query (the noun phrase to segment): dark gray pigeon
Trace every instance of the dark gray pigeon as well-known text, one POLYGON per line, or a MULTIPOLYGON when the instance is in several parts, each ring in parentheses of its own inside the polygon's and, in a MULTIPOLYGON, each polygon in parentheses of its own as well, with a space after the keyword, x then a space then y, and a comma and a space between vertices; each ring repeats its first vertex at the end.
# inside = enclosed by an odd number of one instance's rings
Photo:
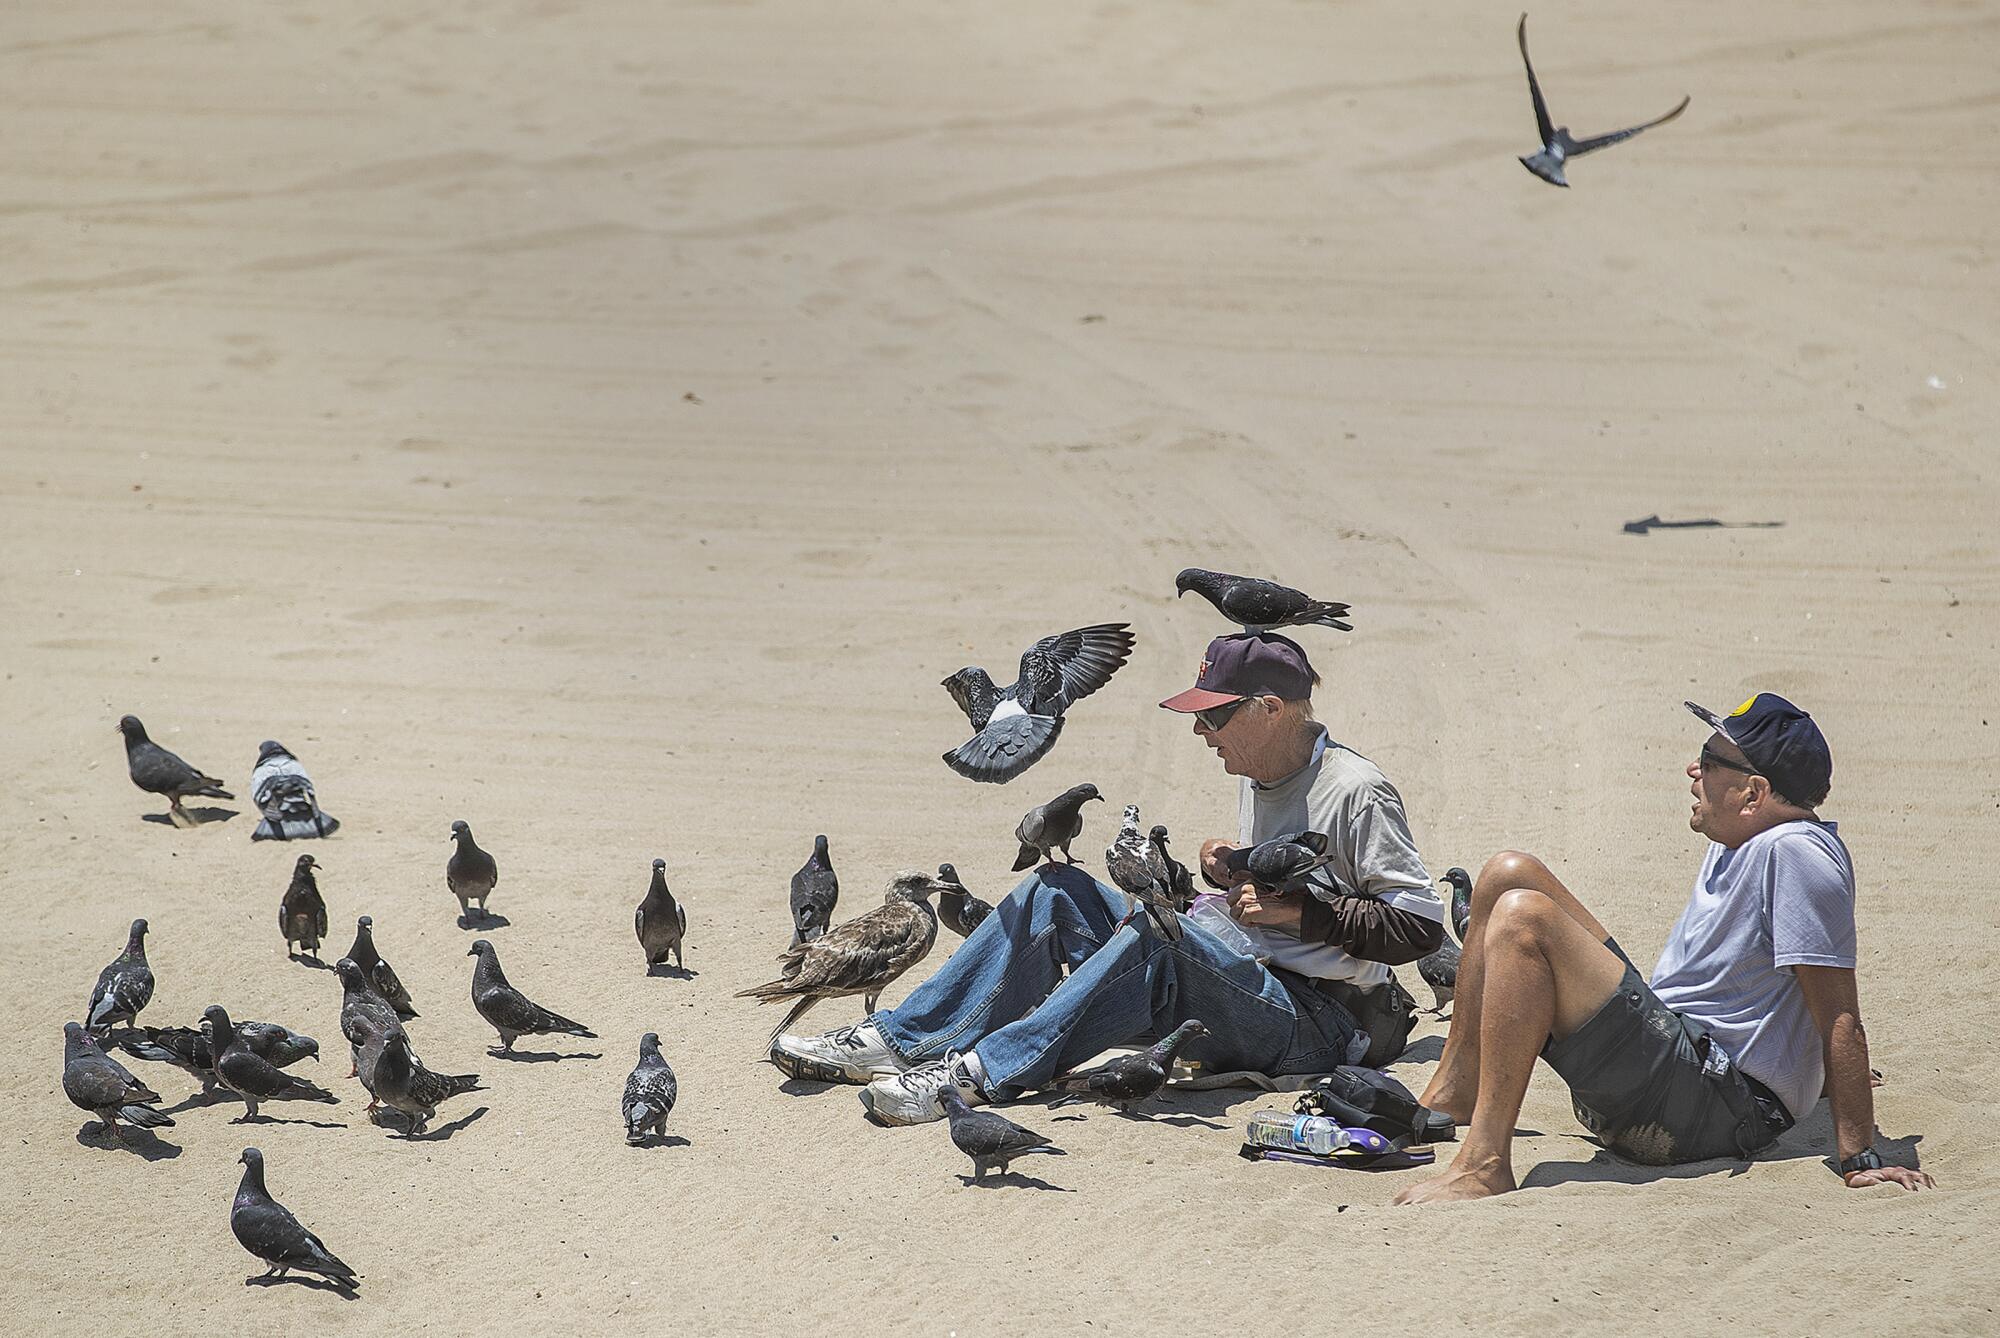
POLYGON ((384 1105, 408 1117, 407 1137, 421 1134, 440 1103, 451 1097, 481 1090, 477 1074, 443 1075, 429 1071, 411 1050, 406 1032, 399 1028, 394 1031, 379 1031, 367 1042, 356 1068, 372 1098, 370 1110, 384 1105))
POLYGON ((234 795, 222 788, 223 782, 199 772, 173 753, 151 742, 142 723, 133 715, 124 715, 117 726, 124 739, 130 778, 137 788, 168 798, 170 805, 170 819, 179 827, 199 826, 199 822, 182 807, 182 799, 195 796, 233 799, 234 795))
POLYGON ((638 1062, 625 1084, 621 1106, 628 1145, 641 1146, 649 1136, 665 1137, 666 1121, 677 1099, 677 1079, 671 1067, 660 1054, 658 1033, 648 1032, 640 1040, 638 1062))
POLYGON ((839 880, 831 864, 827 836, 816 835, 813 852, 791 879, 790 904, 795 928, 792 947, 812 941, 825 933, 831 925, 839 893, 839 880))
POLYGON ((381 957, 372 937, 372 916, 363 915, 357 918, 355 938, 347 956, 353 960, 374 992, 394 1009, 399 1019, 407 1021, 419 1015, 407 990, 388 961, 381 957))
POLYGON ((1140 809, 1135 803, 1126 805, 1119 832, 1105 852, 1107 869, 1115 885, 1126 895, 1128 903, 1127 923, 1142 912, 1157 932, 1171 943, 1184 935, 1172 894, 1163 851, 1140 828, 1140 809))
POLYGON ((1013 1159, 1034 1153, 1066 1155, 1045 1137, 992 1112, 973 1109, 956 1083, 946 1083, 940 1092, 953 1144, 972 1159, 974 1182, 984 1180, 988 1169, 996 1169, 1005 1176, 1013 1159))
POLYGON ((1133 1105, 1150 1098, 1161 1090, 1171 1073, 1173 1056, 1187 1040, 1210 1033, 1199 1020, 1188 1020, 1146 1051, 1117 1058, 1095 1068, 1057 1078, 1050 1086, 1066 1094, 1055 1106, 1088 1099, 1129 1114, 1133 1105))
MULTIPOLYGON (((117 1042, 122 1051, 143 1061, 168 1063, 201 1082, 203 1101, 212 1100, 215 1092, 214 1052, 205 1023, 199 1027, 144 1027, 122 1033, 117 1042)), ((318 1059, 319 1049, 316 1039, 277 1024, 245 1021, 234 1023, 238 1032, 254 1052, 282 1068, 307 1058, 318 1059)))
POLYGON ((1150 828, 1149 838, 1158 849, 1168 872, 1168 886, 1177 912, 1185 913, 1197 895, 1191 872, 1186 866, 1173 857, 1169 851, 1169 830, 1163 825, 1156 824, 1150 828))
MULTIPOLYGON (((343 988, 343 999, 340 1014, 340 1028, 350 1047, 351 1061, 350 1077, 359 1077, 362 1055, 378 1036, 403 1030, 401 1021, 393 1007, 377 993, 353 959, 344 957, 336 963, 335 969, 343 988)), ((371 1102, 366 1113, 372 1113, 376 1105, 371 1091, 371 1102)))
POLYGON ((938 879, 941 885, 937 899, 937 914, 944 926, 961 937, 968 937, 992 912, 993 906, 972 894, 963 884, 954 866, 948 862, 938 866, 938 879))
POLYGON ((238 1159, 245 1169, 230 1210, 230 1228, 243 1248, 270 1266, 264 1273, 248 1277, 245 1284, 284 1277, 293 1269, 322 1276, 343 1292, 356 1290, 360 1275, 330 1252, 316 1236, 301 1225, 292 1213, 272 1198, 265 1187, 263 1154, 257 1148, 247 1147, 238 1159))
POLYGON ((304 1079, 285 1072, 253 1050, 247 1039, 239 1035, 224 1009, 212 1004, 204 1013, 215 1058, 214 1072, 220 1086, 240 1096, 246 1104, 246 1113, 235 1122, 245 1122, 260 1118, 258 1108, 263 1103, 294 1100, 332 1103, 338 1100, 332 1093, 304 1079))
POLYGON ((314 870, 319 866, 310 854, 298 856, 290 882, 282 898, 278 919, 290 959, 309 954, 316 963, 321 940, 328 930, 328 917, 324 900, 317 886, 314 870), (299 951, 294 953, 293 942, 299 943, 299 951))
POLYGON ((1094 785, 1086 783, 1071 788, 1056 798, 1029 810, 1020 820, 1015 834, 1021 846, 1012 871, 1023 871, 1045 861, 1053 863, 1053 851, 1060 848, 1067 863, 1076 864, 1069 850, 1070 843, 1080 835, 1082 824, 1081 806, 1084 802, 1103 799, 1094 785))
POLYGON ((597 1034, 580 1024, 565 1018, 530 1001, 507 981, 491 943, 483 939, 474 943, 467 954, 478 957, 472 981, 472 998, 478 1012, 499 1034, 501 1045, 497 1053, 510 1053, 515 1039, 522 1035, 563 1034, 595 1039, 597 1034))
POLYGON ((1517 30, 1517 38, 1526 71, 1542 147, 1538 152, 1518 159, 1530 172, 1552 185, 1568 188, 1564 167, 1568 160, 1620 142, 1679 116, 1691 102, 1685 95, 1677 106, 1662 116, 1635 126, 1579 141, 1573 138, 1568 128, 1553 126, 1528 54, 1525 32, 1527 14, 1523 11, 1517 30))
POLYGON ((456 847, 448 860, 446 875, 448 887, 461 903, 461 920, 471 920, 471 902, 477 901, 480 919, 488 918, 487 897, 497 882, 497 866, 493 857, 478 846, 467 823, 461 820, 452 822, 451 835, 456 847))
POLYGON ((941 682, 976 730, 973 737, 943 757, 947 765, 961 775, 978 782, 1005 783, 1021 774, 1051 750, 1061 732, 1065 710, 1104 685, 1130 655, 1134 642, 1127 623, 1093 625, 1040 639, 1021 656, 1016 682, 1003 690, 996 687, 985 669, 974 666, 962 668, 941 682))
POLYGON ((1234 850, 1224 860, 1232 871, 1248 872, 1258 887, 1269 892, 1288 893, 1303 891, 1314 881, 1314 875, 1334 858, 1326 852, 1327 838, 1325 834, 1308 830, 1274 837, 1247 849, 1234 850))
POLYGON ((322 838, 331 835, 341 824, 318 807, 312 781, 294 755, 275 739, 262 742, 251 778, 252 799, 261 814, 251 840, 288 840, 322 838))
POLYGON ((101 1035, 115 1024, 132 1022, 150 1001, 156 985, 147 960, 144 943, 149 926, 143 917, 131 922, 127 944, 122 953, 101 971, 92 993, 86 1015, 87 1028, 101 1035))
POLYGON ((142 1128, 173 1126, 173 1119, 153 1108, 162 1098, 102 1051, 95 1039, 78 1023, 67 1022, 64 1029, 65 1042, 62 1084, 66 1096, 79 1108, 91 1113, 121 1142, 126 1140, 120 1121, 142 1128))
POLYGON ((1417 966, 1420 977, 1432 989, 1436 1006, 1426 1011, 1443 1017, 1445 1008, 1453 1001, 1460 958, 1460 950, 1450 937, 1444 937, 1436 950, 1418 960, 1417 966))
POLYGON ((647 892, 635 911, 635 932, 646 960, 649 975, 666 965, 670 954, 675 967, 684 969, 682 946, 687 923, 686 909, 676 901, 667 884, 664 858, 654 858, 651 879, 647 892))
POLYGON ((1312 624, 1350 632, 1349 604, 1315 600, 1298 590, 1266 580, 1188 567, 1176 575, 1177 598, 1192 590, 1210 602, 1225 618, 1241 626, 1247 634, 1312 624))
POLYGON ((1450 914, 1453 931, 1460 943, 1464 943, 1470 917, 1473 886, 1472 880, 1463 867, 1452 867, 1447 870, 1443 880, 1451 886, 1450 914))

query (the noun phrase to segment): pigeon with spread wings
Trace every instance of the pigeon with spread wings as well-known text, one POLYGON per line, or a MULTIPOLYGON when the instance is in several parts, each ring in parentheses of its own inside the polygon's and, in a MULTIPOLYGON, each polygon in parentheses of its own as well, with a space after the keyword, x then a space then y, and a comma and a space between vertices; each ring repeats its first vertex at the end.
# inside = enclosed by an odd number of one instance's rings
POLYGON ((1534 175, 1555 186, 1568 188, 1564 169, 1568 160, 1616 144, 1678 117, 1692 101, 1686 95, 1677 106, 1660 117, 1634 126, 1581 140, 1573 138, 1568 127, 1553 125, 1528 54, 1525 32, 1527 14, 1523 12, 1517 30, 1517 38, 1526 71, 1542 146, 1537 153, 1521 157, 1519 161, 1534 175))
POLYGON ((974 666, 962 668, 941 682, 976 731, 973 737, 943 756, 948 767, 974 781, 999 784, 1016 778, 1051 750, 1060 734, 1066 709, 1105 685, 1129 657, 1135 641, 1126 623, 1093 625, 1040 639, 1021 656, 1017 680, 1005 689, 997 688, 985 669, 974 666))

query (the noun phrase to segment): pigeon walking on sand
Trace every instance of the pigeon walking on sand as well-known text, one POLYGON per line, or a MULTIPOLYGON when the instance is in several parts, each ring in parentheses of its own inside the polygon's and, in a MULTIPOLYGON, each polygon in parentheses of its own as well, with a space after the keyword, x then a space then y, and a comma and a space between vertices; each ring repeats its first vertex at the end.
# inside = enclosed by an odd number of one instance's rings
POLYGON ((119 1122, 142 1128, 171 1127, 175 1120, 152 1107, 163 1099, 102 1051, 95 1039, 79 1024, 69 1021, 64 1028, 65 1043, 62 1084, 65 1095, 76 1106, 96 1116, 104 1128, 124 1143, 127 1139, 119 1122))
MULTIPOLYGON (((403 1031, 402 1022, 392 1005, 379 995, 353 958, 343 957, 334 967, 344 989, 339 1019, 341 1031, 350 1048, 351 1062, 350 1077, 359 1077, 362 1055, 378 1036, 403 1031)), ((373 1110, 375 1104, 371 1098, 369 1110, 373 1110)))
POLYGON ((124 715, 117 726, 125 741, 130 779, 139 789, 166 797, 170 804, 170 817, 175 825, 186 828, 198 826, 200 822, 182 807, 181 799, 198 796, 233 800, 234 795, 222 788, 223 782, 200 772, 175 754, 152 742, 143 725, 134 715, 124 715))
POLYGON ((1060 848, 1067 863, 1076 864, 1069 850, 1069 844, 1080 835, 1082 824, 1081 808, 1084 802, 1103 799, 1094 784, 1086 783, 1072 787, 1054 799, 1030 809, 1020 820, 1015 834, 1021 846, 1012 871, 1021 872, 1043 862, 1053 863, 1053 852, 1060 848))
POLYGON ((1190 870, 1169 853, 1169 830, 1163 825, 1156 824, 1150 828, 1149 838, 1159 851, 1168 873, 1168 885, 1176 912, 1185 913, 1192 904, 1197 894, 1190 870))
POLYGON ((276 740, 263 741, 251 777, 252 800, 260 811, 260 820, 251 837, 252 841, 312 839, 330 836, 341 824, 318 807, 312 781, 294 755, 276 740))
POLYGON ((1523 12, 1517 28, 1517 39, 1526 71, 1542 147, 1537 153, 1520 157, 1519 161, 1533 174, 1552 185, 1568 188, 1565 171, 1566 161, 1623 141, 1678 117, 1691 102, 1686 95, 1677 106, 1660 117, 1634 126, 1579 141, 1572 137, 1568 127, 1553 125, 1528 54, 1525 30, 1527 15, 1523 12))
POLYGON ((259 1104, 281 1101, 337 1102, 336 1095, 304 1079, 285 1072, 251 1048, 247 1038, 240 1035, 222 1007, 212 1004, 204 1013, 215 1058, 214 1069, 219 1085, 244 1099, 247 1112, 236 1121, 240 1123, 260 1119, 259 1104))
POLYGON ((469 825, 462 820, 452 822, 451 836, 456 846, 447 863, 446 876, 447 885, 460 902, 462 924, 472 921, 471 902, 478 901, 479 919, 488 919, 487 898, 497 881, 497 866, 493 857, 477 845, 469 825))
POLYGON ((1005 1177, 1012 1159, 1035 1153, 1066 1155, 1045 1137, 990 1111, 973 1109, 956 1083, 945 1083, 939 1094, 949 1125, 950 1136, 954 1145, 972 1160, 974 1182, 983 1181, 989 1169, 996 1169, 1005 1177))
POLYGON ((101 971, 93 990, 86 1014, 87 1028, 100 1036, 119 1023, 131 1023, 150 1001, 155 987, 154 977, 147 960, 144 942, 149 926, 142 917, 131 922, 126 949, 101 971))
POLYGON ((1143 910, 1146 918, 1159 934, 1171 942, 1181 939, 1183 931, 1170 889, 1170 877, 1162 851, 1140 827, 1140 810, 1136 804, 1127 804, 1118 833, 1105 852, 1107 869, 1115 885, 1127 896, 1129 924, 1143 910))
POLYGON ((1459 942, 1463 945, 1469 924, 1473 886, 1472 880, 1464 868, 1455 866, 1447 870, 1443 880, 1449 884, 1452 890, 1450 901, 1450 917, 1453 931, 1459 942))
MULTIPOLYGON (((146 1061, 168 1063, 201 1082, 203 1102, 213 1100, 217 1083, 214 1071, 215 1051, 205 1022, 199 1027, 145 1027, 121 1034, 118 1045, 127 1054, 146 1061)), ((307 1058, 318 1059, 319 1049, 316 1039, 274 1023, 243 1021, 235 1023, 236 1031, 253 1051, 281 1069, 307 1058)))
POLYGON ((1348 603, 1315 600, 1298 590, 1271 581, 1187 567, 1176 576, 1177 599, 1190 591, 1200 594, 1227 619, 1239 625, 1245 633, 1267 632, 1282 628, 1315 625, 1351 632, 1348 603))
POLYGON ((306 854, 298 857, 288 886, 281 900, 278 919, 290 959, 296 960, 309 954, 314 963, 319 961, 318 949, 328 928, 328 917, 325 903, 316 883, 315 870, 319 867, 313 856, 306 854), (293 948, 295 941, 300 946, 296 952, 293 948))
POLYGON ((435 1107, 451 1097, 481 1090, 477 1074, 447 1075, 431 1072, 413 1053, 405 1030, 378 1032, 367 1042, 356 1068, 371 1096, 370 1112, 383 1105, 407 1116, 406 1138, 420 1134, 435 1113, 435 1107))
POLYGON ((1040 639, 1021 656, 1016 681, 1005 689, 997 688, 985 668, 964 666, 941 682, 974 728, 975 736, 944 756, 945 763, 959 774, 977 782, 1004 783, 1015 778, 1048 753, 1061 733, 1066 709, 1105 685, 1130 654, 1135 642, 1127 623, 1093 625, 1040 639))
POLYGON ((812 941, 825 933, 830 926, 839 893, 839 881, 831 863, 827 836, 816 835, 813 851, 790 881, 790 904, 795 930, 792 942, 793 947, 812 941))
POLYGON ((357 918, 355 937, 347 955, 359 968, 363 977, 376 994, 394 1010, 399 1020, 405 1021, 420 1017, 407 990, 388 961, 381 956, 372 936, 373 917, 364 915, 357 918))
POLYGON ((1132 1106, 1159 1093, 1170 1075, 1175 1054, 1188 1040, 1209 1034, 1205 1024, 1193 1019, 1181 1023, 1175 1030, 1144 1052, 1117 1058, 1097 1067, 1056 1078, 1050 1088, 1066 1093, 1055 1106, 1088 1099, 1129 1114, 1132 1106))
POLYGON ((961 937, 968 937, 993 910, 993 905, 972 894, 963 884, 954 866, 948 862, 938 866, 938 878, 941 885, 938 895, 937 914, 944 926, 961 937))
POLYGON ((621 1105, 628 1145, 639 1146, 650 1136, 665 1137, 666 1123, 677 1099, 677 1079, 671 1067, 660 1054, 658 1033, 648 1032, 640 1040, 638 1062, 626 1080, 621 1105))
POLYGON ((284 1278, 293 1269, 325 1277, 339 1291, 351 1293, 358 1287, 359 1275, 330 1251, 314 1234, 302 1226, 293 1214, 270 1196, 265 1185, 263 1153, 255 1147, 245 1147, 238 1161, 246 1167, 230 1209, 230 1229, 238 1241, 248 1252, 270 1266, 264 1273, 247 1277, 245 1285, 284 1278))
POLYGON ((667 884, 664 858, 654 858, 651 879, 647 892, 635 911, 635 932, 646 960, 649 975, 667 966, 667 959, 671 954, 674 968, 683 970, 682 945, 687 923, 686 910, 674 897, 667 884))
POLYGON ((1425 1011, 1441 1017, 1454 998, 1460 958, 1460 947, 1449 937, 1444 937, 1436 949, 1418 960, 1417 967, 1420 977, 1432 990, 1434 997, 1434 1007, 1425 1011))
POLYGON ((501 1044, 496 1054, 510 1054, 515 1039, 523 1035, 565 1034, 595 1040, 596 1033, 529 1000, 508 982, 491 942, 483 939, 475 942, 467 954, 478 957, 472 980, 472 997, 477 1011, 498 1033, 501 1044))

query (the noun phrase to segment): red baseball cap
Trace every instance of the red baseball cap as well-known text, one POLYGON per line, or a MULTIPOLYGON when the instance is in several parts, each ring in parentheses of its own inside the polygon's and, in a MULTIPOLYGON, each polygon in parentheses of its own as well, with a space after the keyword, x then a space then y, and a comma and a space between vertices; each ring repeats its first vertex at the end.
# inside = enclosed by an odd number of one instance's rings
POLYGON ((1272 695, 1288 701, 1309 698, 1316 676, 1304 651, 1296 642, 1273 632, 1226 635, 1211 641, 1199 668, 1195 686, 1158 703, 1163 708, 1185 714, 1220 707, 1253 695, 1272 695))

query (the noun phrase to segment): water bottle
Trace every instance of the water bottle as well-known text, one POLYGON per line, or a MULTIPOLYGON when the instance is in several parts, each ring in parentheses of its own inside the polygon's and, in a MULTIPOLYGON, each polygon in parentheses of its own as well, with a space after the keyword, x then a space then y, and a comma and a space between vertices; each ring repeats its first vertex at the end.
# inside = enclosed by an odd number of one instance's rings
POLYGON ((1270 1110, 1263 1110, 1252 1114, 1245 1139, 1254 1145, 1325 1156, 1348 1146, 1354 1141, 1349 1132, 1331 1118, 1270 1110))

